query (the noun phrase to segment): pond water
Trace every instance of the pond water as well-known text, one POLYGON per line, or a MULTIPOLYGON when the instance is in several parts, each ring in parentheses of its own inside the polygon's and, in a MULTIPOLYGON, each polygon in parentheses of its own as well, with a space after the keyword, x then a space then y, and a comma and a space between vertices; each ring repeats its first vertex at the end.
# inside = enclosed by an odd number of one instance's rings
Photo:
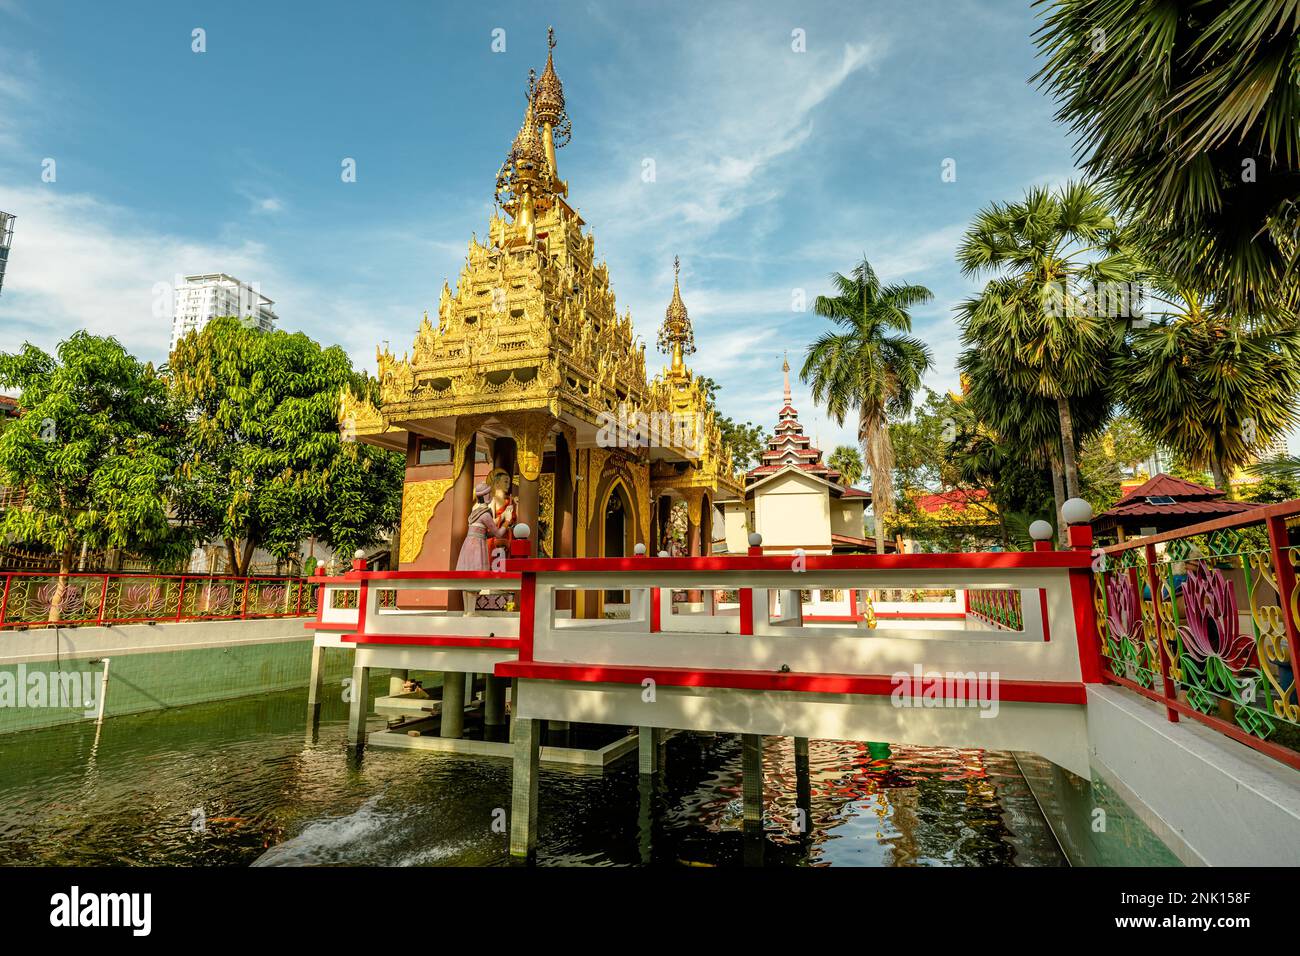
MULTIPOLYGON (((305 692, 298 691, 109 719, 99 731, 89 722, 0 737, 0 865, 505 865, 510 778, 509 763, 422 752, 369 749, 359 761, 347 754, 343 704, 328 702, 315 737, 306 732, 305 692)), ((742 829, 740 737, 681 733, 667 741, 665 771, 655 779, 639 777, 633 757, 598 775, 543 769, 540 785, 538 865, 740 865, 760 851, 764 866, 1030 866, 1066 863, 1014 758, 1006 753, 823 741, 810 743, 812 801, 808 833, 796 833, 795 772, 791 740, 769 737, 764 754, 766 831, 762 840, 746 842, 742 829)))

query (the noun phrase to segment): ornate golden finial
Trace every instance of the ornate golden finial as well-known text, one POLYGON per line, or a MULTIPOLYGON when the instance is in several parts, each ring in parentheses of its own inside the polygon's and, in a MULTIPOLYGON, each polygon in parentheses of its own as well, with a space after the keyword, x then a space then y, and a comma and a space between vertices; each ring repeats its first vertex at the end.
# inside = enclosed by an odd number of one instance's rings
POLYGON ((534 105, 535 114, 542 139, 554 191, 565 195, 567 187, 559 180, 555 154, 555 150, 567 145, 571 137, 571 123, 566 111, 562 85, 554 68, 553 55, 555 44, 554 28, 548 29, 548 56, 542 75, 533 86, 530 82, 530 98, 534 105))
POLYGON ((792 396, 789 376, 790 368, 788 361, 788 350, 784 352, 783 368, 784 378, 784 384, 783 407, 792 405, 792 396))
POLYGON ((530 96, 520 129, 498 174, 496 185, 496 200, 513 218, 516 232, 522 232, 530 243, 536 239, 535 214, 550 207, 553 194, 553 184, 548 169, 547 149, 537 126, 533 98, 530 96))
POLYGON ((552 26, 548 31, 548 56, 542 75, 537 81, 533 96, 538 124, 543 127, 550 126, 554 132, 556 148, 561 147, 567 143, 571 134, 571 127, 565 109, 565 101, 562 85, 555 70, 553 60, 553 52, 555 45, 554 30, 552 26))
POLYGON ((675 256, 674 261, 674 287, 672 299, 666 310, 665 319, 659 332, 658 345, 660 351, 672 354, 672 370, 679 373, 683 367, 683 357, 696 351, 692 328, 687 310, 681 297, 679 284, 680 258, 675 256))

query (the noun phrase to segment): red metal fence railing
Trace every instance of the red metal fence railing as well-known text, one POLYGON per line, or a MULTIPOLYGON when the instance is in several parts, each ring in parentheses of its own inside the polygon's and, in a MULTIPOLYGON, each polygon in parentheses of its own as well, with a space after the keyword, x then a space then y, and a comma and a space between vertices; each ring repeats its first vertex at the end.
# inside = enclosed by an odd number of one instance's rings
POLYGON ((140 623, 315 616, 318 591, 311 578, 296 577, 246 577, 191 575, 153 575, 76 572, 63 576, 62 598, 58 597, 60 574, 41 572, 1 572, 0 577, 0 629, 81 626, 140 623), (57 598, 59 608, 54 620, 50 617, 57 598))
POLYGON ((1300 516, 1300 499, 1108 547, 1095 552, 1093 597, 1099 642, 1106 668, 1105 678, 1162 704, 1170 720, 1194 719, 1300 770, 1300 703, 1297 699, 1297 656, 1300 652, 1300 594, 1295 583, 1300 554, 1295 525, 1300 516))

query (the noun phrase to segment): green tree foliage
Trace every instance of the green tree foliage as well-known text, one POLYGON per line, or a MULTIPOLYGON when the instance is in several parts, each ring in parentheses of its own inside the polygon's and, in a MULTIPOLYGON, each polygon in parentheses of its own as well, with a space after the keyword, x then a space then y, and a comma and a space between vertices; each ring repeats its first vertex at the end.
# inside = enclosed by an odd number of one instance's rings
POLYGON ((1240 2, 1171 2, 1167 0, 1054 0, 1036 39, 1047 62, 1037 77, 1059 98, 1059 117, 1075 131, 1086 172, 1102 181, 1139 230, 1144 248, 1158 267, 1203 294, 1216 294, 1241 315, 1295 311, 1297 231, 1300 226, 1300 106, 1296 78, 1300 71, 1300 12, 1294 0, 1252 0, 1240 2))
POLYGON ((1146 436, 1141 426, 1130 413, 1114 417, 1103 431, 1089 437, 1081 446, 1079 458, 1080 477, 1084 496, 1098 513, 1111 507, 1121 496, 1122 481, 1134 473, 1139 465, 1153 455, 1157 445, 1146 436))
MULTIPOLYGON (((809 346, 800 375, 803 381, 811 383, 814 402, 825 405, 828 414, 841 426, 849 413, 858 413, 858 437, 871 477, 873 507, 879 526, 885 526, 894 504, 893 472, 894 456, 888 420, 907 415, 923 375, 933 365, 928 345, 911 334, 911 309, 932 299, 930 290, 921 285, 883 284, 865 257, 848 276, 836 273, 830 277, 836 294, 816 297, 813 311, 833 322, 839 330, 826 331, 809 346)), ((884 553, 884 534, 875 534, 877 551, 884 553)))
POLYGON ((346 555, 378 540, 394 528, 398 518, 404 465, 402 456, 342 438, 337 417, 342 388, 373 397, 373 382, 353 370, 346 354, 338 347, 324 348, 302 333, 262 332, 231 318, 222 318, 187 336, 176 348, 171 366, 174 395, 187 414, 178 512, 210 536, 224 540, 234 573, 246 574, 253 551, 260 546, 282 560, 295 552, 302 541, 314 536, 346 555))
POLYGON ((1264 503, 1276 503, 1300 498, 1300 459, 1284 456, 1280 456, 1262 464, 1266 467, 1256 472, 1262 476, 1259 481, 1241 488, 1244 499, 1264 503), (1269 469, 1268 465, 1281 466, 1269 469))
POLYGON ((697 377, 705 391, 709 406, 714 412, 716 422, 719 428, 723 444, 731 449, 735 468, 743 472, 757 465, 765 448, 765 433, 762 427, 749 422, 737 422, 721 413, 718 409, 716 402, 717 394, 720 388, 716 381, 706 376, 697 377))
POLYGON ((863 477, 864 467, 861 455, 857 448, 849 445, 840 445, 835 448, 827 461, 828 466, 840 472, 840 483, 846 487, 853 486, 863 477))
POLYGON ((1137 273, 1137 263, 1126 237, 1103 200, 1089 185, 1075 182, 1053 191, 1032 188, 1021 202, 992 204, 980 212, 959 245, 956 258, 966 276, 992 275, 981 294, 964 302, 958 312, 965 345, 975 349, 1003 382, 1017 392, 1054 402, 1059 423, 1059 439, 1049 451, 1050 464, 1061 469, 1068 498, 1080 495, 1076 455, 1078 438, 1072 400, 1103 395, 1111 368, 1122 347, 1126 322, 1117 321, 1100 289, 1126 289, 1137 273))
POLYGON ((1131 353, 1117 364, 1124 402, 1150 437, 1194 469, 1210 468, 1215 487, 1226 490, 1228 473, 1252 462, 1260 449, 1286 433, 1295 423, 1297 394, 1300 390, 1300 329, 1291 321, 1234 318, 1219 311, 1192 290, 1179 289, 1169 309, 1147 328, 1134 330, 1131 353))
POLYGON ((961 480, 950 453, 952 443, 956 436, 955 417, 957 413, 952 397, 926 388, 924 402, 917 406, 907 418, 890 424, 891 442, 895 451, 894 477, 897 490, 896 503, 900 508, 905 507, 907 500, 918 494, 937 492, 960 486, 961 480))
MULTIPOLYGON (((76 553, 83 548, 188 549, 188 541, 168 523, 167 499, 173 480, 180 425, 163 380, 153 368, 132 358, 115 339, 95 336, 81 331, 59 344, 54 357, 27 343, 18 353, 0 354, 0 387, 17 390, 21 416, 0 431, 0 484, 25 490, 24 507, 7 509, 0 517, 0 538, 45 546, 58 555, 61 575, 73 570, 76 553)), ((61 577, 54 593, 49 620, 58 620, 68 579, 61 577)))
POLYGON ((996 507, 1000 528, 1001 546, 1009 549, 1023 544, 1028 524, 1038 518, 1050 519, 1055 512, 1053 484, 1045 456, 1034 452, 1034 429, 1039 435, 1052 433, 1056 421, 1055 410, 1049 403, 1022 395, 1020 406, 1031 411, 1030 415, 1020 419, 1013 410, 1017 405, 1015 394, 999 390, 996 381, 988 382, 976 377, 968 379, 969 389, 963 400, 950 403, 953 418, 944 425, 951 436, 945 451, 945 471, 950 466, 956 474, 951 484, 956 487, 984 489, 996 507), (1013 431, 1002 433, 990 422, 1004 420, 1013 431), (981 403, 1001 411, 1001 415, 991 414, 981 403))

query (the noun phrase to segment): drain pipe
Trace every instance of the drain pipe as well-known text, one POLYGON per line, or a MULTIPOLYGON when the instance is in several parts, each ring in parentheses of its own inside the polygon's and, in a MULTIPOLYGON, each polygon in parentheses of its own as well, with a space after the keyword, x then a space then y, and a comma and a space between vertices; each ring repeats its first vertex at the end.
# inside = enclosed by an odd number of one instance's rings
POLYGON ((111 658, 106 658, 102 659, 92 659, 89 663, 94 664, 102 662, 103 666, 96 721, 97 726, 102 725, 106 703, 106 695, 109 682, 109 671, 111 658))

